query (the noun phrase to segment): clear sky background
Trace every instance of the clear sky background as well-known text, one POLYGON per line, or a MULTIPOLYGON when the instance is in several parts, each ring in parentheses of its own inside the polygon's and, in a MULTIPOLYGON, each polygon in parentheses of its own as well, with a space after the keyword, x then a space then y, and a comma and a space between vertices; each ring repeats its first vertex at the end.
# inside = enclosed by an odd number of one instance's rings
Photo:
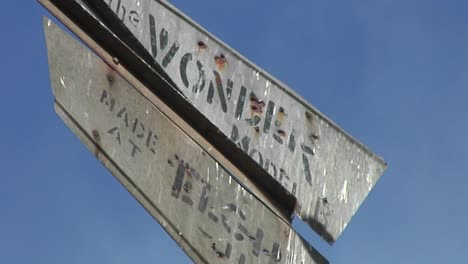
MULTIPOLYGON (((468 0, 334 0, 268 1, 178 1, 172 3, 204 27, 259 66, 286 83, 338 124, 386 160, 390 166, 336 244, 330 247, 301 224, 296 224, 300 232, 333 263, 379 264, 412 263, 468 263, 468 31, 468 0)), ((186 256, 159 226, 78 140, 53 111, 53 99, 50 86, 42 19, 48 13, 33 0, 2 1, 0 55, 1 96, 0 116, 0 263, 10 264, 23 263, 47 264, 56 263, 191 263, 186 256)))

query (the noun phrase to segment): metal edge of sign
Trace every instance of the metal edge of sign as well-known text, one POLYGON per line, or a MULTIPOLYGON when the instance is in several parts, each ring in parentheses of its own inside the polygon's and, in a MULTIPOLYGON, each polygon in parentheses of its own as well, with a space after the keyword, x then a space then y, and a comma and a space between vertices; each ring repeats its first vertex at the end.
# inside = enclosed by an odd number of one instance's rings
MULTIPOLYGON (((194 262, 199 263, 207 263, 207 260, 197 252, 177 229, 158 208, 144 192, 140 190, 136 184, 125 173, 106 153, 94 139, 81 126, 66 109, 56 98, 54 106, 57 113, 66 124, 95 156, 118 180, 137 200, 161 225, 194 262)), ((302 238, 298 235, 299 240, 308 245, 308 249, 318 263, 328 263, 328 261, 302 238)), ((165 117, 177 127, 170 118, 162 112, 161 112, 165 117)), ((50 20, 44 18, 44 23, 50 25, 50 20)), ((135 89, 139 94, 143 96, 143 100, 150 101, 135 89)), ((121 78, 131 85, 122 75, 121 78)), ((183 130, 181 131, 188 136, 183 130)))
MULTIPOLYGON (((103 57, 103 52, 109 55, 105 59, 109 64, 113 64, 122 69, 125 67, 128 72, 137 78, 132 78, 133 82, 140 82, 151 91, 145 94, 152 102, 160 96, 159 91, 150 87, 158 87, 162 84, 173 87, 170 81, 156 72, 133 52, 131 49, 122 42, 80 5, 73 1, 67 1, 63 6, 57 5, 54 0, 37 0, 42 5, 75 34, 87 45, 100 56, 103 57), (123 55, 127 57, 126 61, 132 64, 124 64, 122 59, 123 55), (84 16, 87 18, 77 21, 76 16, 84 16), (108 47, 112 46, 112 50, 101 48, 104 46, 108 47), (129 71, 130 66, 137 70, 129 71), (93 33, 91 34, 85 30, 89 30, 93 33), (86 25, 83 25, 83 21, 86 21, 86 25)), ((225 162, 230 163, 230 167, 237 167, 246 177, 239 179, 245 183, 247 188, 255 193, 258 197, 263 202, 285 221, 290 222, 296 208, 296 198, 292 195, 282 186, 269 176, 267 172, 257 166, 253 159, 248 160, 244 160, 242 151, 236 151, 236 145, 216 129, 211 128, 207 119, 196 119, 203 125, 193 128, 193 120, 184 120, 189 124, 183 127, 194 132, 207 134, 216 139, 216 143, 223 146, 229 145, 230 152, 222 151, 223 155, 229 155, 231 159, 225 162), (241 165, 248 168, 239 167, 240 163, 241 165), (247 172, 255 172, 247 174, 247 172)), ((164 104, 183 104, 187 102, 177 93, 177 89, 172 88, 173 94, 166 95, 163 99, 164 104)), ((213 141, 208 142, 205 137, 195 136, 195 141, 203 141, 208 152, 218 156, 222 156, 219 148, 213 147, 213 141)), ((193 109, 185 107, 183 111, 192 113, 193 109)), ((174 114, 180 115, 179 111, 174 114)), ((128 74, 124 76, 128 78, 128 74)))

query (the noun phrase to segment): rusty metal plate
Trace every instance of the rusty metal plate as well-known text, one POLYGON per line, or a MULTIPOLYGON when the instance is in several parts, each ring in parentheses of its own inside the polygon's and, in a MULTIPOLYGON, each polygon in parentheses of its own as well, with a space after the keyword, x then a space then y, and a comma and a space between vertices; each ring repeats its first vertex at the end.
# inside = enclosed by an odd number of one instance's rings
POLYGON ((115 13, 113 20, 119 20, 129 29, 187 98, 193 106, 206 116, 209 120, 281 184, 297 197, 300 206, 298 210, 301 218, 307 222, 329 242, 334 242, 342 232, 360 205, 386 168, 386 163, 345 132, 289 88, 240 55, 187 17, 166 1, 99 0, 89 2, 92 10, 105 19, 110 28, 112 19, 107 13, 103 12, 102 3, 115 13))
POLYGON ((51 81, 55 98, 56 111, 79 138, 86 144, 89 149, 137 199, 196 263, 329 263, 295 232, 288 223, 282 220, 238 182, 235 177, 208 154, 166 116, 106 63, 65 33, 49 20, 45 18, 45 26, 51 81))

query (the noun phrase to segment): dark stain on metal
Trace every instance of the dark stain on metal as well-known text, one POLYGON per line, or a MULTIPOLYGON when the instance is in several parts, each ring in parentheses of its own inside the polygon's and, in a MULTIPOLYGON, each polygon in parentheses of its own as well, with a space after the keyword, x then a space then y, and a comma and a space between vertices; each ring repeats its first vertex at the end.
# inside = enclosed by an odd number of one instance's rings
POLYGON ((216 255, 218 258, 225 259, 225 256, 222 252, 216 251, 216 255))
POLYGON ((217 56, 214 57, 215 63, 218 69, 222 71, 224 70, 227 64, 227 60, 224 54, 219 54, 221 55, 217 56))
POLYGON ((309 120, 313 119, 312 118, 312 114, 310 112, 306 111, 305 114, 306 118, 309 120))
POLYGON ((98 145, 100 144, 100 140, 101 140, 99 132, 97 130, 93 130, 92 132, 92 136, 94 140, 97 145, 96 147, 95 145, 95 151, 94 153, 96 157, 98 157, 100 150, 99 146, 98 145))
POLYGON ((197 42, 198 50, 199 52, 207 49, 208 47, 205 42, 201 41, 199 41, 197 42))
POLYGON ((327 197, 323 197, 325 198, 322 198, 322 201, 324 205, 328 205, 328 201, 327 197))
POLYGON ((314 140, 312 141, 316 141, 319 140, 320 136, 316 133, 312 133, 311 135, 310 133, 310 138, 314 140))
POLYGON ((174 167, 174 165, 171 159, 168 159, 167 161, 170 166, 173 167, 174 167))
POLYGON ((115 82, 115 78, 112 72, 109 72, 106 77, 108 82, 109 86, 112 86, 115 82))
POLYGON ((251 110, 255 113, 261 114, 263 112, 263 108, 265 105, 265 103, 256 96, 255 93, 251 92, 250 95, 251 110))
POLYGON ((174 156, 177 161, 179 161, 179 158, 177 154, 174 155, 174 156))
POLYGON ((260 132, 260 128, 257 126, 255 126, 254 129, 256 133, 259 133, 260 132))
POLYGON ((190 192, 192 189, 192 183, 188 181, 184 184, 183 188, 186 193, 190 193, 190 192))
POLYGON ((98 144, 100 141, 100 136, 98 131, 97 130, 93 130, 92 133, 93 138, 98 144))
POLYGON ((286 132, 284 130, 280 129, 277 130, 277 131, 280 136, 285 137, 286 137, 286 132))

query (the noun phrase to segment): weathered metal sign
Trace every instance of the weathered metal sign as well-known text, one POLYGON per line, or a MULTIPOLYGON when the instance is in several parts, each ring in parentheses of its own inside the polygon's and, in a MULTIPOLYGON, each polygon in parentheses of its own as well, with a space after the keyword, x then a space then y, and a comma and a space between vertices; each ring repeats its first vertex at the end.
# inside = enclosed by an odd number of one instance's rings
POLYGON ((106 21, 119 20, 127 27, 153 57, 165 74, 167 74, 195 108, 206 116, 217 128, 234 142, 261 167, 298 198, 300 217, 310 225, 329 242, 334 242, 342 232, 355 212, 386 168, 385 162, 359 143, 285 85, 272 77, 224 44, 165 1, 151 0, 142 1, 122 0, 88 1, 91 9, 106 21), (102 11, 102 5, 115 13, 114 18, 102 11))
POLYGON ((329 263, 294 231, 289 224, 280 219, 267 207, 240 184, 232 174, 221 166, 163 113, 150 102, 107 64, 90 51, 86 49, 46 18, 45 26, 51 81, 55 98, 56 111, 94 154, 141 203, 196 263, 329 263))

